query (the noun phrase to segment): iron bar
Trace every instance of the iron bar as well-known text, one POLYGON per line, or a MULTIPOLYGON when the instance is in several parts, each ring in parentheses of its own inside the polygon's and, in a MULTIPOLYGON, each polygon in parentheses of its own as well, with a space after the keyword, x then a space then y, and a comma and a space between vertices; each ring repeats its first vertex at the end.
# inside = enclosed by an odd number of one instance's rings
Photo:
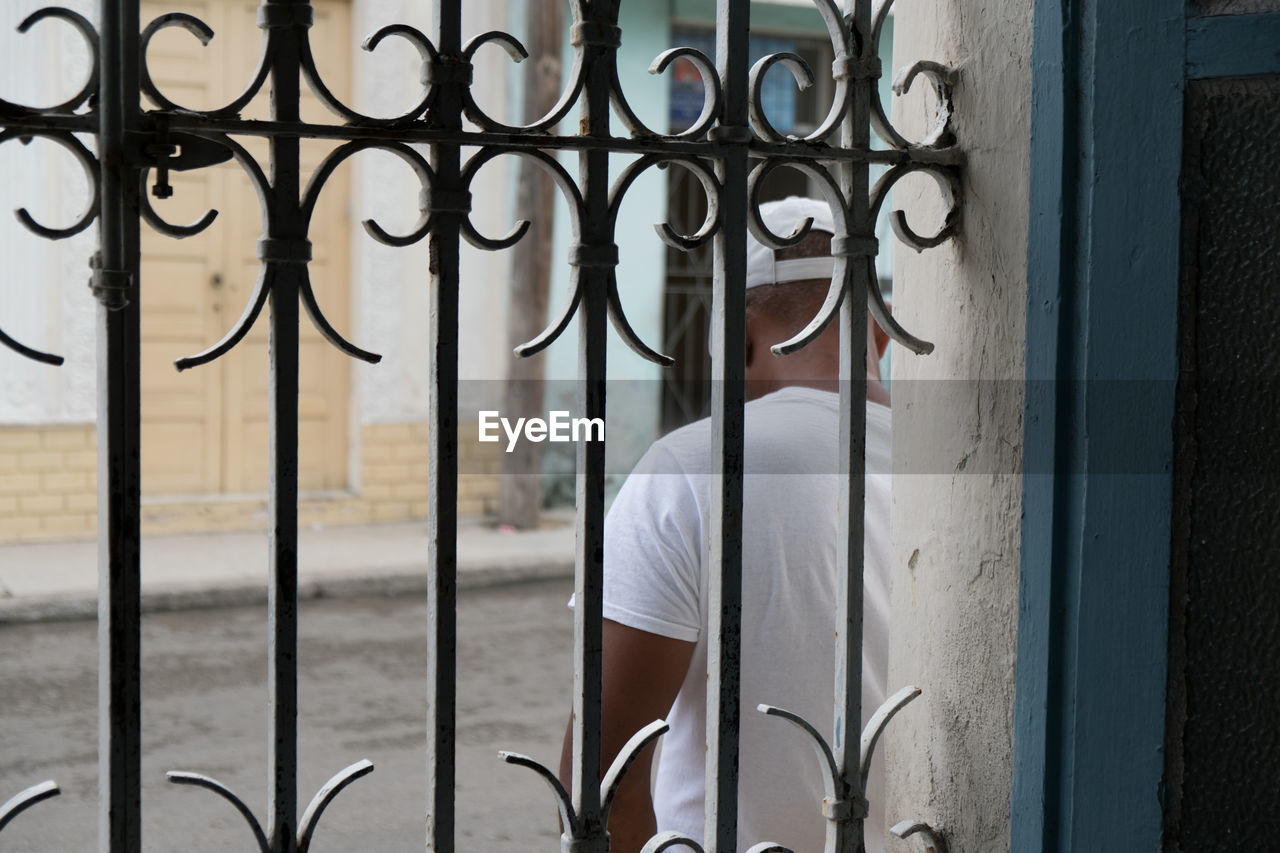
MULTIPOLYGON (((828 853, 863 853, 865 846, 864 830, 868 809, 860 771, 860 742, 852 733, 861 731, 864 573, 865 435, 867 395, 867 296, 874 274, 874 255, 875 223, 869 216, 869 169, 840 163, 837 168, 842 198, 850 205, 847 220, 846 248, 861 250, 842 266, 844 297, 840 312, 840 380, 839 469, 843 474, 838 533, 837 567, 835 683, 832 746, 839 777, 836 802, 824 803, 828 853)), ((858 53, 846 65, 851 102, 841 126, 841 146, 846 148, 870 146, 870 103, 876 78, 856 72, 870 60, 880 61, 866 49, 877 47, 871 38, 861 38, 846 46, 858 53)), ((850 22, 855 33, 871 33, 871 8, 869 2, 854 2, 850 22)))
MULTIPOLYGON (((601 734, 605 442, 580 442, 576 447, 576 522, 574 644, 575 659, 572 733, 572 808, 578 819, 573 838, 574 853, 608 853, 609 843, 600 789, 602 773, 601 734)), ((579 179, 582 195, 578 240, 570 251, 576 290, 580 294, 577 401, 583 417, 605 419, 609 284, 618 260, 610 213, 609 154, 602 150, 583 150, 579 155, 579 179)), ((611 77, 617 46, 617 1, 583 4, 575 9, 572 41, 581 62, 585 87, 581 101, 579 127, 583 136, 600 139, 609 137, 611 77)))
MULTIPOLYGON (((452 141, 432 144, 430 157, 437 184, 431 195, 429 215, 436 218, 430 238, 431 274, 428 484, 429 488, 428 530, 430 547, 428 570, 427 849, 431 853, 453 853, 455 842, 455 813, 453 793, 455 783, 457 524, 457 419, 459 343, 458 320, 460 284, 460 228, 470 208, 470 195, 461 178, 460 147, 452 141)), ((429 113, 431 127, 447 133, 460 133, 462 126, 463 90, 470 81, 462 55, 460 2, 433 0, 439 65, 434 104, 429 113)))
MULTIPOLYGON (((292 853, 296 842, 297 824, 298 695, 297 680, 298 623, 297 544, 299 346, 299 299, 311 248, 300 212, 300 139, 286 135, 271 138, 269 214, 258 253, 269 281, 269 481, 268 510, 269 548, 268 610, 269 616, 268 681, 270 721, 267 834, 272 853, 292 853)), ((260 8, 258 20, 272 45, 270 75, 272 120, 287 122, 299 121, 301 51, 312 16, 308 0, 266 0, 260 8)))
MULTIPOLYGON (((290 136, 340 141, 362 140, 381 143, 452 144, 483 147, 491 146, 534 151, 569 150, 601 150, 621 154, 703 157, 717 156, 719 147, 704 140, 543 135, 531 133, 508 134, 436 127, 429 121, 394 127, 326 124, 212 117, 184 112, 163 114, 171 130, 206 135, 227 134, 263 138, 290 136)), ((809 142, 775 142, 754 138, 746 145, 752 159, 791 160, 824 163, 848 162, 878 165, 925 164, 957 168, 965 163, 964 151, 956 148, 870 149, 849 148, 809 142)), ((86 132, 94 127, 91 117, 40 115, 12 120, 4 124, 33 132, 59 131, 86 132)), ((143 117, 143 129, 152 123, 156 112, 143 117)))
POLYGON ((92 288, 97 300, 99 524, 99 850, 103 853, 141 853, 141 806, 140 583, 140 375, 139 296, 140 228, 137 215, 138 169, 127 143, 137 128, 140 113, 138 79, 138 0, 102 0, 99 7, 101 30, 98 151, 101 166, 100 179, 99 249, 95 259, 92 288))
POLYGON ((729 853, 737 848, 739 753, 741 606, 742 602, 742 512, 744 463, 745 345, 745 308, 748 146, 753 135, 749 125, 750 93, 747 79, 750 18, 748 3, 719 0, 717 7, 717 58, 723 101, 720 123, 708 136, 721 149, 715 172, 721 187, 720 205, 721 225, 714 238, 714 269, 711 314, 712 397, 710 455, 713 475, 709 519, 707 690, 704 834, 706 853, 729 853))

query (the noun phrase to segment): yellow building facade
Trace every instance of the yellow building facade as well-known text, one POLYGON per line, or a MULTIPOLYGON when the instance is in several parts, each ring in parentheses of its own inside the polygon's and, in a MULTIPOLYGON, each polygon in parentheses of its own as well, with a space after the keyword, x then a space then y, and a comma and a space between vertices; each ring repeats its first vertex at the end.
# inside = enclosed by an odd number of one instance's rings
MULTIPOLYGON (((234 350, 210 364, 179 372, 173 361, 208 349, 232 329, 255 296, 260 266, 255 249, 262 225, 257 194, 241 166, 233 162, 169 176, 172 198, 147 197, 156 214, 172 224, 190 224, 216 209, 212 226, 181 241, 142 225, 141 309, 143 534, 258 529, 267 519, 268 307, 234 350)), ((377 246, 365 234, 360 221, 372 215, 394 232, 417 217, 418 182, 395 158, 372 153, 351 158, 327 180, 312 220, 310 278, 324 316, 343 335, 385 357, 378 366, 353 362, 327 342, 303 312, 300 348, 299 443, 300 525, 321 525, 425 519, 427 508, 427 263, 425 242, 403 250, 377 246)), ((0 278, 9 332, 68 358, 58 369, 0 354, 0 543, 89 538, 97 534, 93 300, 83 287, 84 258, 93 247, 93 230, 63 243, 49 245, 10 226, 0 227, 0 243, 28 276, 0 278)), ((236 0, 143 1, 143 22, 173 10, 197 17, 214 31, 207 44, 177 26, 158 31, 147 53, 148 68, 159 92, 182 107, 207 110, 232 102, 251 80, 261 45, 255 3, 236 0)), ((369 28, 367 2, 316 0, 311 42, 323 80, 338 98, 373 112, 394 113, 417 100, 418 59, 412 47, 392 39, 373 56, 358 49, 369 28)), ((501 340, 507 255, 476 252, 461 322, 474 325, 462 377, 488 393, 499 387, 510 351, 501 340)), ((37 140, 29 154, 5 145, 3 204, 28 207, 51 222, 78 215, 85 191, 66 158, 37 140)), ((459 514, 476 517, 496 512, 501 449, 474 441, 477 404, 460 411, 459 514)), ((87 54, 71 29, 54 27, 18 46, 30 55, 10 59, 60 71, 30 85, 29 104, 57 100, 55 89, 88 67, 87 54)), ((307 139, 301 148, 304 172, 314 171, 335 145, 307 139)), ((478 187, 505 199, 513 172, 499 165, 478 187)), ((304 88, 303 120, 339 122, 304 88)), ((502 4, 481 2, 471 12, 479 29, 491 28, 502 4)), ((269 114, 265 92, 240 113, 246 120, 269 114)), ((489 213, 499 234, 508 227, 509 206, 497 203, 489 213)), ((266 169, 266 142, 252 139, 245 147, 266 169)), ((403 21, 426 15, 425 4, 405 3, 403 21)), ((505 84, 497 72, 493 89, 502 96, 505 84)))

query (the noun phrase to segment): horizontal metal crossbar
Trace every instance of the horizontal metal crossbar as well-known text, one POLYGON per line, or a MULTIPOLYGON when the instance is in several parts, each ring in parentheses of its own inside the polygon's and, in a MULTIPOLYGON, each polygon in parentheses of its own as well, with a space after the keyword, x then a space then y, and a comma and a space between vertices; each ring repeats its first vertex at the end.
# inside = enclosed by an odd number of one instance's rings
MULTIPOLYGON (((288 137, 345 141, 358 140, 413 144, 445 144, 539 150, 603 150, 619 154, 657 154, 715 158, 721 150, 719 143, 703 140, 666 139, 659 137, 587 137, 437 129, 423 125, 404 127, 368 127, 342 124, 286 123, 247 119, 206 118, 198 115, 176 113, 164 116, 171 131, 225 133, 257 138, 288 137)), ((844 148, 816 142, 770 142, 753 138, 748 144, 750 158, 838 163, 843 162, 894 165, 909 163, 956 167, 965 163, 964 150, 955 147, 902 149, 888 148, 844 148)), ((9 126, 34 133, 53 132, 94 132, 97 123, 92 115, 66 116, 40 114, 13 120, 9 126)))

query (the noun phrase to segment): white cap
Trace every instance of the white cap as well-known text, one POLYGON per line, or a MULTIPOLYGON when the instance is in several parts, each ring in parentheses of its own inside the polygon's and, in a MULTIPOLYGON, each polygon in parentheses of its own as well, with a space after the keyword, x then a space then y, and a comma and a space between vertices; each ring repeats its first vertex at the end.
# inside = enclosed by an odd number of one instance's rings
MULTIPOLYGON (((828 254, 778 261, 775 256, 775 251, 761 243, 748 230, 747 239, 747 265, 746 288, 800 280, 830 278, 834 270, 834 260, 828 254)), ((789 236, 808 218, 814 220, 810 229, 835 234, 833 219, 828 203, 814 199, 792 196, 779 201, 768 202, 760 205, 761 218, 770 231, 781 237, 789 236)))

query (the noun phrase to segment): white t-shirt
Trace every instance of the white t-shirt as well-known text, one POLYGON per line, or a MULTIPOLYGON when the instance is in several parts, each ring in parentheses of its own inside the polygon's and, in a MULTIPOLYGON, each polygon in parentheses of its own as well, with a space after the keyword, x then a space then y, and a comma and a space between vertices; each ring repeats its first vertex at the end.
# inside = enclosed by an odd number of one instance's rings
MULTIPOLYGON (((839 396, 806 387, 788 387, 747 404, 745 422, 739 850, 767 839, 803 853, 823 850, 827 820, 822 816, 823 772, 809 737, 790 723, 755 710, 763 702, 800 714, 830 741, 833 716, 837 530, 840 511, 838 460, 839 396)), ((643 631, 696 643, 689 669, 670 713, 655 784, 654 802, 659 830, 678 830, 699 841, 703 838, 707 627, 710 421, 702 420, 672 433, 653 444, 621 489, 606 519, 604 566, 604 617, 643 631)), ((863 724, 885 699, 887 675, 890 409, 874 403, 867 405, 863 683, 863 724)), ((875 768, 870 785, 871 816, 866 825, 868 852, 883 847, 882 770, 875 768)))

